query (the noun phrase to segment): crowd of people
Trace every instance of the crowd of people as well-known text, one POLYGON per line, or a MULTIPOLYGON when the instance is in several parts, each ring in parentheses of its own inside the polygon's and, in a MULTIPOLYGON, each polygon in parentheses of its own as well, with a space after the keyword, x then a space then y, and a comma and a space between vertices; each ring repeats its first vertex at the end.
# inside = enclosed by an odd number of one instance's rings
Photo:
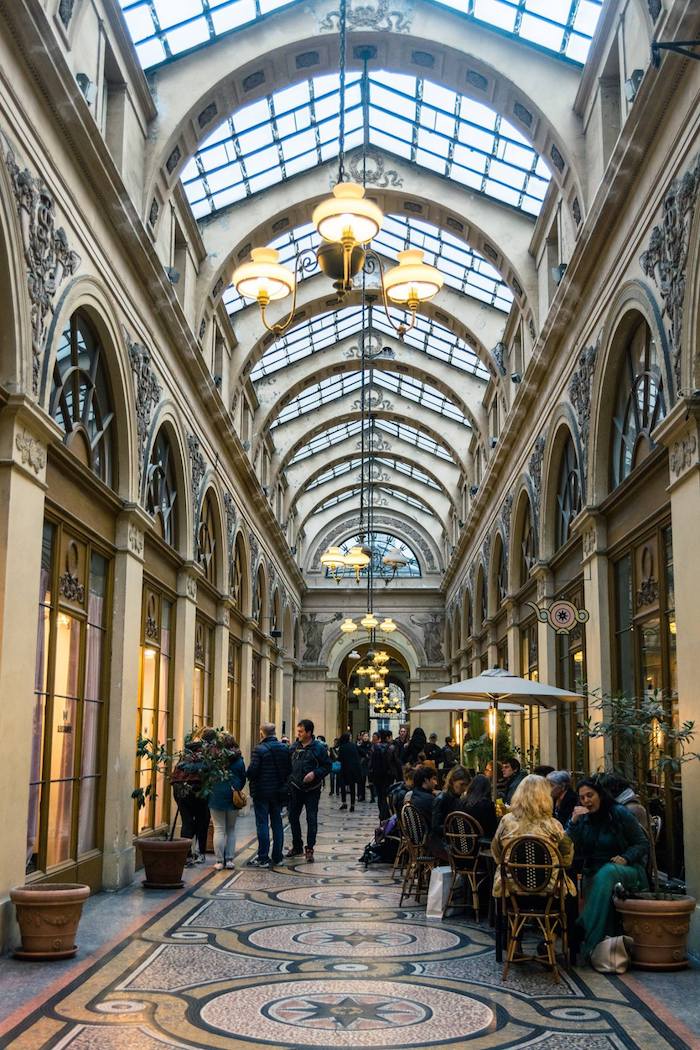
POLYGON ((319 800, 327 778, 331 797, 341 797, 340 809, 354 811, 357 803, 377 802, 380 824, 411 802, 423 818, 427 831, 426 847, 439 863, 449 858, 444 832, 447 816, 460 809, 475 820, 489 845, 496 872, 491 891, 495 897, 511 891, 502 885, 499 866, 509 842, 524 835, 541 838, 554 848, 566 873, 566 890, 573 896, 582 885, 585 901, 571 935, 586 960, 601 940, 617 931, 612 891, 637 892, 647 887, 650 844, 646 813, 630 783, 607 774, 580 780, 574 789, 570 772, 537 765, 529 774, 514 755, 504 758, 495 772, 491 761, 480 771, 460 764, 454 738, 446 737, 444 747, 418 727, 411 734, 402 726, 395 740, 389 730, 360 734, 355 741, 346 731, 329 747, 323 737, 315 737, 313 721, 302 718, 297 725, 295 742, 277 738, 273 723, 263 724, 247 768, 234 737, 220 730, 207 729, 190 741, 171 778, 182 821, 182 835, 193 839, 192 864, 204 861, 210 816, 214 826, 215 869, 234 867, 236 821, 246 783, 252 799, 259 848, 248 865, 265 869, 297 856, 313 863, 317 835, 319 800), (284 851, 283 811, 287 811, 292 844, 284 851), (493 792, 494 771, 498 782, 493 792))

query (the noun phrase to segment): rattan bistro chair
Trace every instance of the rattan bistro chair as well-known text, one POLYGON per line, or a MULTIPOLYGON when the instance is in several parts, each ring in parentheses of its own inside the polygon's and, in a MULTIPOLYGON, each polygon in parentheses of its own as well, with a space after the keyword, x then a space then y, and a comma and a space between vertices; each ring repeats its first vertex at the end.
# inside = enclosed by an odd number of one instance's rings
POLYGON ((557 936, 561 935, 563 956, 568 965, 568 943, 566 906, 567 888, 564 866, 555 847, 545 840, 534 836, 523 836, 515 839, 506 846, 500 865, 502 913, 506 921, 508 945, 503 975, 505 981, 511 963, 537 958, 544 961, 540 956, 528 956, 518 951, 525 926, 528 922, 538 927, 546 946, 547 963, 558 983, 559 977, 555 946, 557 936))
POLYGON ((430 872, 437 862, 435 858, 428 854, 426 845, 429 829, 419 810, 409 802, 403 804, 400 819, 408 851, 408 861, 402 885, 399 907, 401 907, 405 897, 410 897, 415 889, 415 899, 419 904, 422 892, 427 892, 430 872))
POLYGON ((487 873, 480 854, 480 839, 485 835, 478 821, 465 812, 455 810, 446 817, 444 828, 444 838, 447 848, 448 857, 452 873, 450 887, 445 910, 453 905, 453 900, 458 888, 459 879, 464 878, 464 890, 465 906, 470 891, 476 921, 479 922, 479 888, 487 880, 487 873))

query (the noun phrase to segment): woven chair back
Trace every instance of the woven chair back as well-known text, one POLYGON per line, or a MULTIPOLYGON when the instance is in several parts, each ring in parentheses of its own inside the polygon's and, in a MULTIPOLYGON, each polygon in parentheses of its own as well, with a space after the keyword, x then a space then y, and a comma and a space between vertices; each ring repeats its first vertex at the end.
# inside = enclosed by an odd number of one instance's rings
POLYGON ((502 861, 502 872, 517 895, 540 894, 549 892, 557 875, 561 872, 561 861, 554 847, 546 840, 533 836, 523 836, 515 839, 506 846, 502 861))
POLYGON ((456 858, 464 860, 474 858, 479 852, 479 839, 483 837, 484 832, 477 820, 465 812, 455 811, 447 816, 444 827, 444 837, 449 850, 456 858))
POLYGON ((401 822, 404 833, 406 837, 413 846, 420 846, 425 842, 428 832, 427 824, 418 809, 409 802, 403 805, 401 816, 401 822))

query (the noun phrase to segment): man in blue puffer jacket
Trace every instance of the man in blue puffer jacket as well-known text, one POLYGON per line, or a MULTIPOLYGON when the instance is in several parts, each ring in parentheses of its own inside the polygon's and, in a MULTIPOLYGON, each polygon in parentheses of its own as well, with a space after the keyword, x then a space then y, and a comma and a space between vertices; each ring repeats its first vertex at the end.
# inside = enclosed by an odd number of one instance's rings
POLYGON ((247 773, 253 800, 258 840, 258 854, 248 862, 249 866, 267 868, 282 862, 284 839, 282 808, 286 794, 286 786, 291 770, 289 748, 276 738, 274 723, 264 723, 260 729, 260 742, 253 751, 247 773), (270 860, 270 825, 272 829, 272 857, 270 860))
POLYGON ((314 737, 314 723, 308 719, 301 719, 297 726, 295 743, 290 750, 292 770, 290 780, 290 791, 288 815, 292 834, 292 847, 287 852, 286 857, 300 856, 304 853, 307 862, 313 862, 318 820, 318 806, 323 780, 330 772, 331 762, 327 747, 314 737), (304 850, 300 819, 301 811, 306 807, 307 835, 307 844, 304 850))

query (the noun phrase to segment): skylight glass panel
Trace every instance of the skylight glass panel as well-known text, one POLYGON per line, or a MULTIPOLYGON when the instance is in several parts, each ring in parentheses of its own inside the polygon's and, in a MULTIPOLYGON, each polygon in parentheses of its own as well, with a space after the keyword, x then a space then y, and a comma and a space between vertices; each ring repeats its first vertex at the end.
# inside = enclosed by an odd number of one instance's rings
POLYGON ((319 504, 314 510, 315 515, 323 511, 358 496, 360 491, 359 487, 354 489, 343 492, 335 496, 330 497, 319 504))
POLYGON ((412 496, 404 492, 395 489, 386 485, 374 485, 375 492, 383 493, 393 499, 397 500, 434 517, 434 512, 428 503, 417 497, 412 496))
MULTIPOLYGON (((444 276, 445 284, 505 312, 509 312, 513 299, 512 293, 496 269, 478 252, 456 237, 430 223, 400 215, 386 215, 383 227, 372 243, 379 254, 394 263, 399 252, 408 248, 420 248, 424 251, 426 263, 436 266, 444 276)), ((267 245, 280 252, 280 263, 294 268, 296 254, 309 249, 315 252, 321 240, 312 224, 308 223, 283 234, 267 245)), ((242 299, 230 284, 222 296, 230 316, 249 305, 251 301, 242 299)), ((319 269, 316 262, 302 272, 302 280, 315 275, 319 269)))
POLYGON ((373 424, 375 429, 393 437, 431 453, 444 460, 452 461, 453 457, 448 448, 423 432, 406 424, 384 419, 374 419, 373 424))
POLYGON ((436 389, 411 377, 400 375, 390 372, 375 370, 372 377, 372 385, 378 387, 419 404, 439 414, 466 426, 470 425, 468 421, 455 403, 451 401, 436 389))
MULTIPOLYGON (((471 188, 504 201, 532 215, 538 214, 550 177, 538 154, 509 122, 487 106, 420 78, 384 71, 370 72, 364 89, 368 97, 367 125, 364 129, 360 72, 348 73, 346 96, 346 150, 351 150, 366 138, 370 143, 471 188)), ((228 203, 248 197, 267 186, 283 182, 300 171, 310 169, 338 155, 339 77, 334 73, 296 84, 237 110, 205 140, 182 174, 182 182, 196 218, 202 218, 228 203)))
POLYGON ((394 458, 380 457, 373 457, 373 462, 394 470, 422 483, 429 488, 440 491, 440 486, 427 474, 415 465, 394 458))
POLYGON ((335 465, 322 473, 316 479, 305 486, 307 491, 311 491, 316 488, 323 485, 332 480, 350 473, 357 469, 361 466, 361 459, 353 459, 335 465))
MULTIPOLYGON (((337 345, 340 341, 361 334, 363 323, 362 306, 352 306, 321 314, 296 326, 272 344, 251 372, 251 380, 255 382, 311 355, 337 345)), ((468 372, 486 381, 490 375, 472 347, 435 320, 418 314, 414 328, 403 337, 406 343, 429 356, 446 362, 463 371, 468 372)), ((397 335, 381 309, 373 312, 373 331, 393 338, 397 335)))
MULTIPOLYGON (((381 575, 383 566, 382 560, 389 550, 398 550, 405 559, 405 565, 397 570, 396 576, 404 578, 420 577, 421 573, 420 566, 415 553, 409 545, 395 535, 383 532, 372 532, 367 536, 356 534, 339 545, 343 554, 347 554, 354 545, 364 546, 366 541, 372 552, 372 563, 375 573, 381 575)), ((325 575, 329 575, 328 570, 325 575)))
POLYGON ((347 394, 360 389, 361 385, 361 374, 352 372, 336 377, 329 377, 305 389, 285 406, 273 421, 270 427, 272 429, 302 415, 319 408, 323 405, 343 397, 347 394))
POLYGON ((353 420, 348 422, 328 428, 312 438, 299 449, 290 462, 290 467, 320 452, 325 451, 351 437, 360 436, 362 428, 361 420, 353 420))

